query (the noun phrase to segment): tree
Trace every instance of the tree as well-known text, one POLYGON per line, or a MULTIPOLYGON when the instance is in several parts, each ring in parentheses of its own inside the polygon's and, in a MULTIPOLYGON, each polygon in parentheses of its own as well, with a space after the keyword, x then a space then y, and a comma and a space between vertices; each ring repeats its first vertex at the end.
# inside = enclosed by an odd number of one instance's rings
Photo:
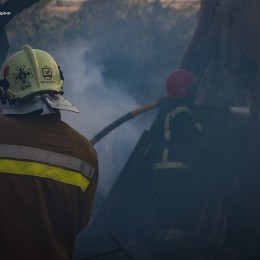
POLYGON ((181 58, 196 25, 196 18, 194 9, 189 8, 177 10, 169 7, 164 7, 160 1, 149 2, 147 1, 128 1, 130 0, 111 1, 107 0, 97 1, 92 0, 85 3, 80 11, 73 16, 76 26, 72 28, 81 37, 92 43, 92 58, 104 66, 104 75, 106 79, 114 81, 132 95, 139 100, 146 101, 159 96, 163 95, 163 86, 165 78, 171 70, 178 68, 181 58))
POLYGON ((21 12, 26 8, 30 7, 34 4, 40 0, 31 0, 23 1, 23 2, 15 0, 11 0, 3 2, 0 0, 0 10, 3 15, 5 16, 1 17, 0 26, 0 39, 1 47, 0 64, 0 68, 5 59, 9 49, 9 44, 6 32, 5 27, 15 16, 21 12))
POLYGON ((8 25, 7 30, 11 45, 11 51, 17 50, 22 44, 29 44, 36 48, 55 51, 59 55, 61 47, 74 44, 79 39, 83 39, 92 45, 91 52, 85 55, 86 63, 89 58, 104 66, 104 76, 107 80, 115 82, 126 91, 142 102, 155 98, 164 94, 163 86, 165 78, 173 69, 177 68, 196 24, 196 11, 193 7, 178 9, 163 4, 159 1, 111 0, 86 1, 82 6, 79 11, 64 17, 53 16, 48 11, 48 5, 51 0, 39 2, 31 8, 24 11, 19 15, 8 25))
POLYGON ((11 44, 11 51, 17 51, 21 45, 27 44, 31 45, 35 48, 43 49, 47 50, 51 49, 58 48, 58 46, 63 45, 64 37, 64 32, 69 22, 66 18, 54 16, 49 12, 47 7, 51 0, 41 1, 30 8, 25 10, 14 18, 7 26, 7 30, 11 44))

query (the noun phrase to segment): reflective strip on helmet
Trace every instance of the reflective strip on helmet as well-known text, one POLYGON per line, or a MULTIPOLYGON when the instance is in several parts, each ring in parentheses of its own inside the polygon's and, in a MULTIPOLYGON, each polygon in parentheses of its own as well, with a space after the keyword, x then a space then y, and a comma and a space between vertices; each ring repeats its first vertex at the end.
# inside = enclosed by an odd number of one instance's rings
POLYGON ((184 107, 178 107, 172 111, 167 114, 166 117, 166 118, 164 122, 164 136, 165 140, 169 141, 171 136, 170 126, 170 122, 172 118, 173 120, 177 114, 185 112, 191 114, 190 108, 182 106, 184 107))
POLYGON ((70 184, 75 185, 79 187, 84 191, 88 188, 89 183, 93 176, 94 172, 94 168, 85 162, 77 158, 70 156, 37 148, 22 146, 0 144, 0 172, 34 176, 50 178, 59 181, 70 184))

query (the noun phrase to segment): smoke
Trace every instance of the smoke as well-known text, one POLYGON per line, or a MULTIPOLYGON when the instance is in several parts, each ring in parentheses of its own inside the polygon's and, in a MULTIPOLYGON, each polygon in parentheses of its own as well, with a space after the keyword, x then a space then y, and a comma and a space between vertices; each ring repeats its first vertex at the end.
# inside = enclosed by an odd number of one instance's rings
MULTIPOLYGON (((64 96, 68 99, 79 109, 80 113, 76 114, 68 112, 62 112, 62 116, 63 120, 89 139, 91 138, 110 123, 134 109, 140 105, 128 94, 123 89, 117 82, 106 80, 103 75, 105 68, 100 64, 94 62, 91 44, 84 41, 80 41, 73 46, 62 48, 59 52, 58 62, 61 66, 65 80, 65 92, 64 96)), ((131 120, 112 132, 98 143, 95 146, 99 159, 100 175, 98 189, 102 194, 102 196, 106 196, 109 191, 138 140, 145 128, 149 127, 150 119, 146 117, 142 116, 142 124, 136 119, 131 120)))

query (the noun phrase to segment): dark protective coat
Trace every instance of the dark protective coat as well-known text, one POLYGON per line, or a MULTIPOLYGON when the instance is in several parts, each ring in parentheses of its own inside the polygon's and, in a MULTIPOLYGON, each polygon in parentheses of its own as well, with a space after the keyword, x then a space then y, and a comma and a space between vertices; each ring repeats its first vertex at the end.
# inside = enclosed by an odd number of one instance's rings
POLYGON ((157 230, 165 231, 170 229, 173 230, 183 230, 187 224, 189 216, 189 209, 192 195, 189 186, 191 177, 194 173, 193 169, 194 145, 202 133, 200 127, 193 118, 192 101, 190 97, 185 98, 173 99, 170 98, 162 99, 160 104, 161 108, 159 119, 157 123, 158 135, 157 145, 154 149, 153 169, 157 190, 158 205, 157 206, 157 230))
POLYGON ((50 115, 40 116, 35 113, 24 115, 0 116, 0 205, 1 209, 0 220, 0 259, 38 259, 54 259, 71 259, 76 234, 89 222, 93 200, 96 189, 98 177, 98 163, 96 153, 86 138, 81 135, 65 123, 56 115, 50 115), (61 161, 56 164, 56 157, 61 161))

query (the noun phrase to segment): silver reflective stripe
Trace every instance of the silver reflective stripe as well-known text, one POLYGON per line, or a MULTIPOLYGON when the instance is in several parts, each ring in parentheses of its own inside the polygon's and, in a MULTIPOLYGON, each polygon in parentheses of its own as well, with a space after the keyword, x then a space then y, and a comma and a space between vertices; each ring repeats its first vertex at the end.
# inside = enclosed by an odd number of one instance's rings
POLYGON ((189 166, 186 164, 181 162, 175 161, 170 161, 168 160, 169 154, 170 149, 166 148, 163 151, 162 157, 162 161, 158 163, 154 163, 153 166, 153 168, 154 170, 159 169, 182 169, 189 170, 189 166))
POLYGON ((37 148, 17 145, 0 144, 0 158, 6 158, 13 159, 26 160, 38 162, 59 167, 68 169, 79 172, 85 177, 90 180, 92 179, 95 170, 92 166, 85 162, 75 157, 58 153, 37 148))
POLYGON ((154 170, 161 169, 183 169, 188 170, 190 169, 189 166, 181 162, 169 162, 171 161, 167 162, 157 163, 153 164, 153 168, 154 170))

